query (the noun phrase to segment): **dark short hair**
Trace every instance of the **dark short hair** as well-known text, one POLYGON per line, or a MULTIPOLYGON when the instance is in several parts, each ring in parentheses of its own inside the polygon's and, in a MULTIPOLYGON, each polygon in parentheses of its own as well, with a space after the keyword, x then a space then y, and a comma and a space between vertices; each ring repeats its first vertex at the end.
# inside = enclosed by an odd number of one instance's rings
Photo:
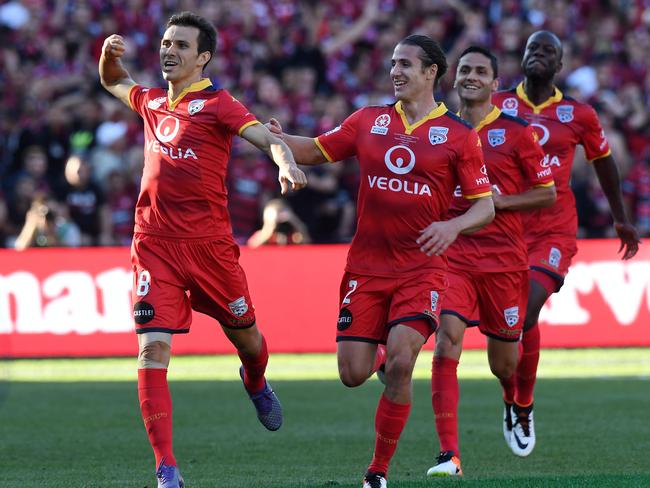
POLYGON ((489 59, 493 72, 494 78, 498 78, 498 62, 496 56, 488 49, 484 47, 480 46, 473 45, 465 49, 460 55, 458 59, 460 59, 467 54, 474 53, 478 53, 483 55, 489 59))
POLYGON ((193 27, 199 30, 197 50, 199 54, 208 51, 210 54, 210 59, 204 64, 203 69, 208 64, 214 55, 217 45, 217 31, 215 27, 210 21, 203 17, 188 11, 184 11, 171 16, 167 23, 167 28, 172 26, 193 27))
POLYGON ((437 70, 435 84, 437 85, 438 80, 446 73, 448 67, 445 55, 439 44, 428 36, 414 34, 408 36, 400 41, 399 44, 406 45, 412 45, 420 47, 423 52, 418 56, 421 61, 424 69, 434 64, 437 65, 437 70))

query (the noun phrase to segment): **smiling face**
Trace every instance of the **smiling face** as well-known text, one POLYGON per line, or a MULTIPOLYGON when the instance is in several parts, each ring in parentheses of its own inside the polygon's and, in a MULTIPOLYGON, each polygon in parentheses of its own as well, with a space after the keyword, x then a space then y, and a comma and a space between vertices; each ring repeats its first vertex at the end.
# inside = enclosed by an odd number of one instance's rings
POLYGON ((432 94, 438 66, 434 64, 427 67, 423 67, 422 62, 419 56, 423 49, 418 46, 403 44, 398 44, 395 48, 391 62, 392 67, 390 73, 393 84, 395 96, 398 100, 409 101, 414 100, 425 94, 432 94))
POLYGON ((522 67, 527 78, 533 78, 541 80, 552 80, 562 67, 562 47, 558 37, 548 32, 542 31, 532 34, 527 42, 525 52, 522 61, 522 67))
POLYGON ((199 29, 193 27, 172 25, 165 32, 161 41, 160 54, 160 63, 163 74, 163 78, 170 83, 178 83, 187 80, 192 81, 200 79, 203 67, 210 60, 210 53, 206 51, 202 53, 198 53, 198 41, 199 29))
POLYGON ((461 99, 465 101, 485 102, 490 100, 492 94, 498 87, 498 81, 494 76, 494 72, 489 58, 483 54, 476 52, 471 52, 466 54, 459 59, 455 82, 454 84, 461 99))

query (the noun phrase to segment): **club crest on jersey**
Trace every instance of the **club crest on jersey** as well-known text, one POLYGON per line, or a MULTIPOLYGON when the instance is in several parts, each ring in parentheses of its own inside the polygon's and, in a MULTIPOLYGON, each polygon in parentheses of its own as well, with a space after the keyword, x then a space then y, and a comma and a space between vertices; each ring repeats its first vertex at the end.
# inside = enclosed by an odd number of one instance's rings
POLYGON ((552 247, 549 254, 549 264, 556 269, 559 268, 560 263, 562 254, 561 253, 561 252, 558 248, 552 247))
POLYGON ((561 123, 566 123, 571 122, 574 118, 574 113, 573 115, 574 107, 571 105, 561 105, 556 108, 556 114, 561 123))
POLYGON ((519 319, 519 307, 517 306, 504 309, 504 316, 506 323, 509 327, 514 327, 518 323, 519 319))
POLYGON ((197 100, 192 100, 188 105, 188 112, 190 116, 194 115, 203 109, 205 105, 206 100, 204 99, 195 99, 197 100))
POLYGON ((149 109, 156 110, 160 108, 162 104, 166 101, 166 97, 159 97, 157 98, 149 101, 147 105, 149 109))
POLYGON ((432 145, 436 145, 441 144, 447 141, 447 135, 450 128, 444 127, 434 126, 429 128, 429 140, 432 145))
POLYGON ((385 135, 388 133, 388 126, 391 121, 390 115, 386 114, 380 114, 375 120, 374 124, 371 129, 370 134, 385 135))
POLYGON ((432 291, 430 292, 431 304, 431 309, 434 313, 437 309, 439 297, 439 293, 436 291, 432 291))
POLYGON ((513 116, 517 116, 518 112, 518 99, 514 97, 510 97, 505 99, 502 103, 502 112, 508 115, 513 116))
POLYGON ((248 305, 245 298, 243 296, 228 304, 229 309, 235 316, 240 317, 244 315, 248 310, 248 305))
POLYGON ((506 140, 505 134, 507 129, 490 129, 487 136, 489 144, 494 147, 504 144, 506 140))

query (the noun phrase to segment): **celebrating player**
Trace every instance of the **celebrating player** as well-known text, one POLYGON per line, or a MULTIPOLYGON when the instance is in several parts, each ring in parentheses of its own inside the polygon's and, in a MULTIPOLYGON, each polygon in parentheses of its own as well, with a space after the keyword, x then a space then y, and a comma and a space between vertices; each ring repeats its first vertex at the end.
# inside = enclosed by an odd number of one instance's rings
POLYGON ((522 340, 523 351, 514 375, 510 378, 502 381, 505 402, 504 429, 511 432, 509 446, 517 456, 528 456, 535 446, 535 434, 533 420, 533 394, 540 349, 540 333, 537 324, 541 308, 550 295, 561 288, 572 258, 576 252, 577 220, 574 197, 569 184, 575 149, 578 144, 583 145, 588 159, 592 162, 598 178, 610 205, 616 231, 621 241, 619 252, 624 251, 622 259, 631 259, 638 251, 639 235, 627 218, 621 194, 618 170, 595 112, 591 107, 565 96, 554 84, 555 75, 562 69, 562 45, 557 36, 549 31, 537 31, 528 38, 522 62, 525 78, 514 90, 494 94, 493 101, 505 113, 523 118, 535 127, 545 154, 544 167, 552 169, 557 189, 557 202, 550 207, 529 212, 524 215, 525 236, 529 255, 529 295, 522 340))
MULTIPOLYGON (((441 299, 446 287, 446 259, 441 255, 461 232, 479 228, 491 221, 494 215, 489 180, 482 170, 483 160, 479 139, 475 131, 432 97, 435 84, 448 68, 439 44, 425 36, 411 35, 402 40, 394 50, 390 74, 398 102, 392 105, 361 108, 339 126, 315 139, 283 135, 299 163, 314 164, 337 161, 356 155, 360 162, 361 182, 358 199, 358 228, 352 242, 340 291, 340 310, 337 329, 337 353, 340 379, 348 387, 362 385, 378 366, 377 344, 386 344, 385 390, 379 401, 375 418, 376 438, 374 455, 364 478, 364 488, 385 488, 389 464, 410 411, 412 370, 420 350, 437 325, 441 299), (458 183, 465 198, 473 202, 467 212, 445 221, 453 192, 458 183)), ((277 121, 272 121, 276 131, 282 132, 277 121)))
POLYGON ((170 18, 160 46, 160 65, 169 89, 149 88, 135 84, 120 61, 125 51, 124 39, 114 34, 105 40, 99 65, 101 82, 108 91, 142 116, 145 126, 145 162, 139 198, 136 206, 134 239, 132 248, 134 317, 139 341, 138 385, 141 413, 156 458, 158 488, 182 488, 183 484, 172 449, 172 407, 167 378, 172 334, 189 333, 192 309, 210 315, 220 323, 226 335, 235 346, 242 363, 240 375, 262 423, 268 430, 277 430, 282 422, 281 405, 264 377, 268 358, 266 343, 257 326, 244 272, 238 264, 239 250, 232 237, 226 202, 225 178, 233 134, 238 134, 268 154, 278 165, 282 192, 306 186, 306 176, 298 169, 286 144, 273 135, 239 102, 225 90, 217 90, 201 73, 215 53, 217 33, 211 22, 185 11, 170 18))
MULTIPOLYGON (((491 104, 491 96, 498 86, 498 68, 495 56, 484 48, 473 46, 464 51, 459 58, 455 84, 461 103, 460 116, 474 126, 481 139, 487 170, 492 186, 496 216, 492 223, 470 235, 460 235, 446 252, 449 262, 449 287, 443 301, 432 369, 432 401, 441 448, 436 465, 427 470, 429 476, 462 476, 458 443, 458 425, 457 418, 459 394, 457 371, 465 328, 478 325, 481 332, 487 336, 488 361, 493 374, 499 378, 509 378, 515 370, 528 290, 528 264, 522 219, 519 211, 552 205, 556 197, 551 169, 542 167, 544 155, 533 127, 521 119, 504 114, 491 104)), ((450 216, 456 216, 466 211, 467 205, 458 192, 453 200, 450 216)))

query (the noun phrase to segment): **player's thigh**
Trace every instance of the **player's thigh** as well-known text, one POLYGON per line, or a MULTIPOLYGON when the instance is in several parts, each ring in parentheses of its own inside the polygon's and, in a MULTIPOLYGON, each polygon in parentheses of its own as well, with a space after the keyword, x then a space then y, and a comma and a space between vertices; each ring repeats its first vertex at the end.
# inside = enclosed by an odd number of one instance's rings
POLYGON ((347 386, 352 387, 362 385, 372 374, 378 343, 347 340, 337 342, 337 360, 340 380, 347 386))
POLYGON ((479 329, 485 335, 505 342, 518 342, 523 326, 528 295, 528 271, 513 271, 501 273, 482 273, 477 276, 477 284, 480 319, 479 329))
POLYGON ((138 339, 139 352, 138 357, 138 368, 164 369, 168 367, 170 360, 171 352, 172 334, 164 332, 145 332, 137 335, 138 339))
POLYGON ((134 322, 137 333, 151 332, 176 333, 185 333, 189 331, 192 318, 190 304, 186 294, 183 273, 183 263, 178 254, 175 243, 148 236, 136 235, 133 242, 131 255, 132 259, 133 279, 132 297, 134 322))
POLYGON ((448 284, 446 273, 436 272, 428 272, 396 280, 396 286, 391 300, 389 312, 388 325, 391 329, 398 324, 413 329, 421 335, 425 343, 438 326, 440 310, 448 284))
POLYGON ((192 258, 188 266, 188 272, 190 276, 190 298, 193 309, 216 319, 224 328, 235 329, 243 329, 252 327, 255 323, 255 316, 245 273, 239 263, 239 249, 234 241, 228 238, 190 244, 192 258))
POLYGON ((388 337, 386 348, 386 373, 387 377, 396 374, 410 377, 419 353, 427 339, 416 329, 412 327, 407 323, 404 324, 400 323, 391 328, 388 337))
POLYGON ((359 275, 346 272, 342 279, 340 287, 340 309, 337 323, 336 342, 363 342, 373 344, 385 344, 387 336, 388 309, 395 284, 393 280, 364 275, 359 275))

